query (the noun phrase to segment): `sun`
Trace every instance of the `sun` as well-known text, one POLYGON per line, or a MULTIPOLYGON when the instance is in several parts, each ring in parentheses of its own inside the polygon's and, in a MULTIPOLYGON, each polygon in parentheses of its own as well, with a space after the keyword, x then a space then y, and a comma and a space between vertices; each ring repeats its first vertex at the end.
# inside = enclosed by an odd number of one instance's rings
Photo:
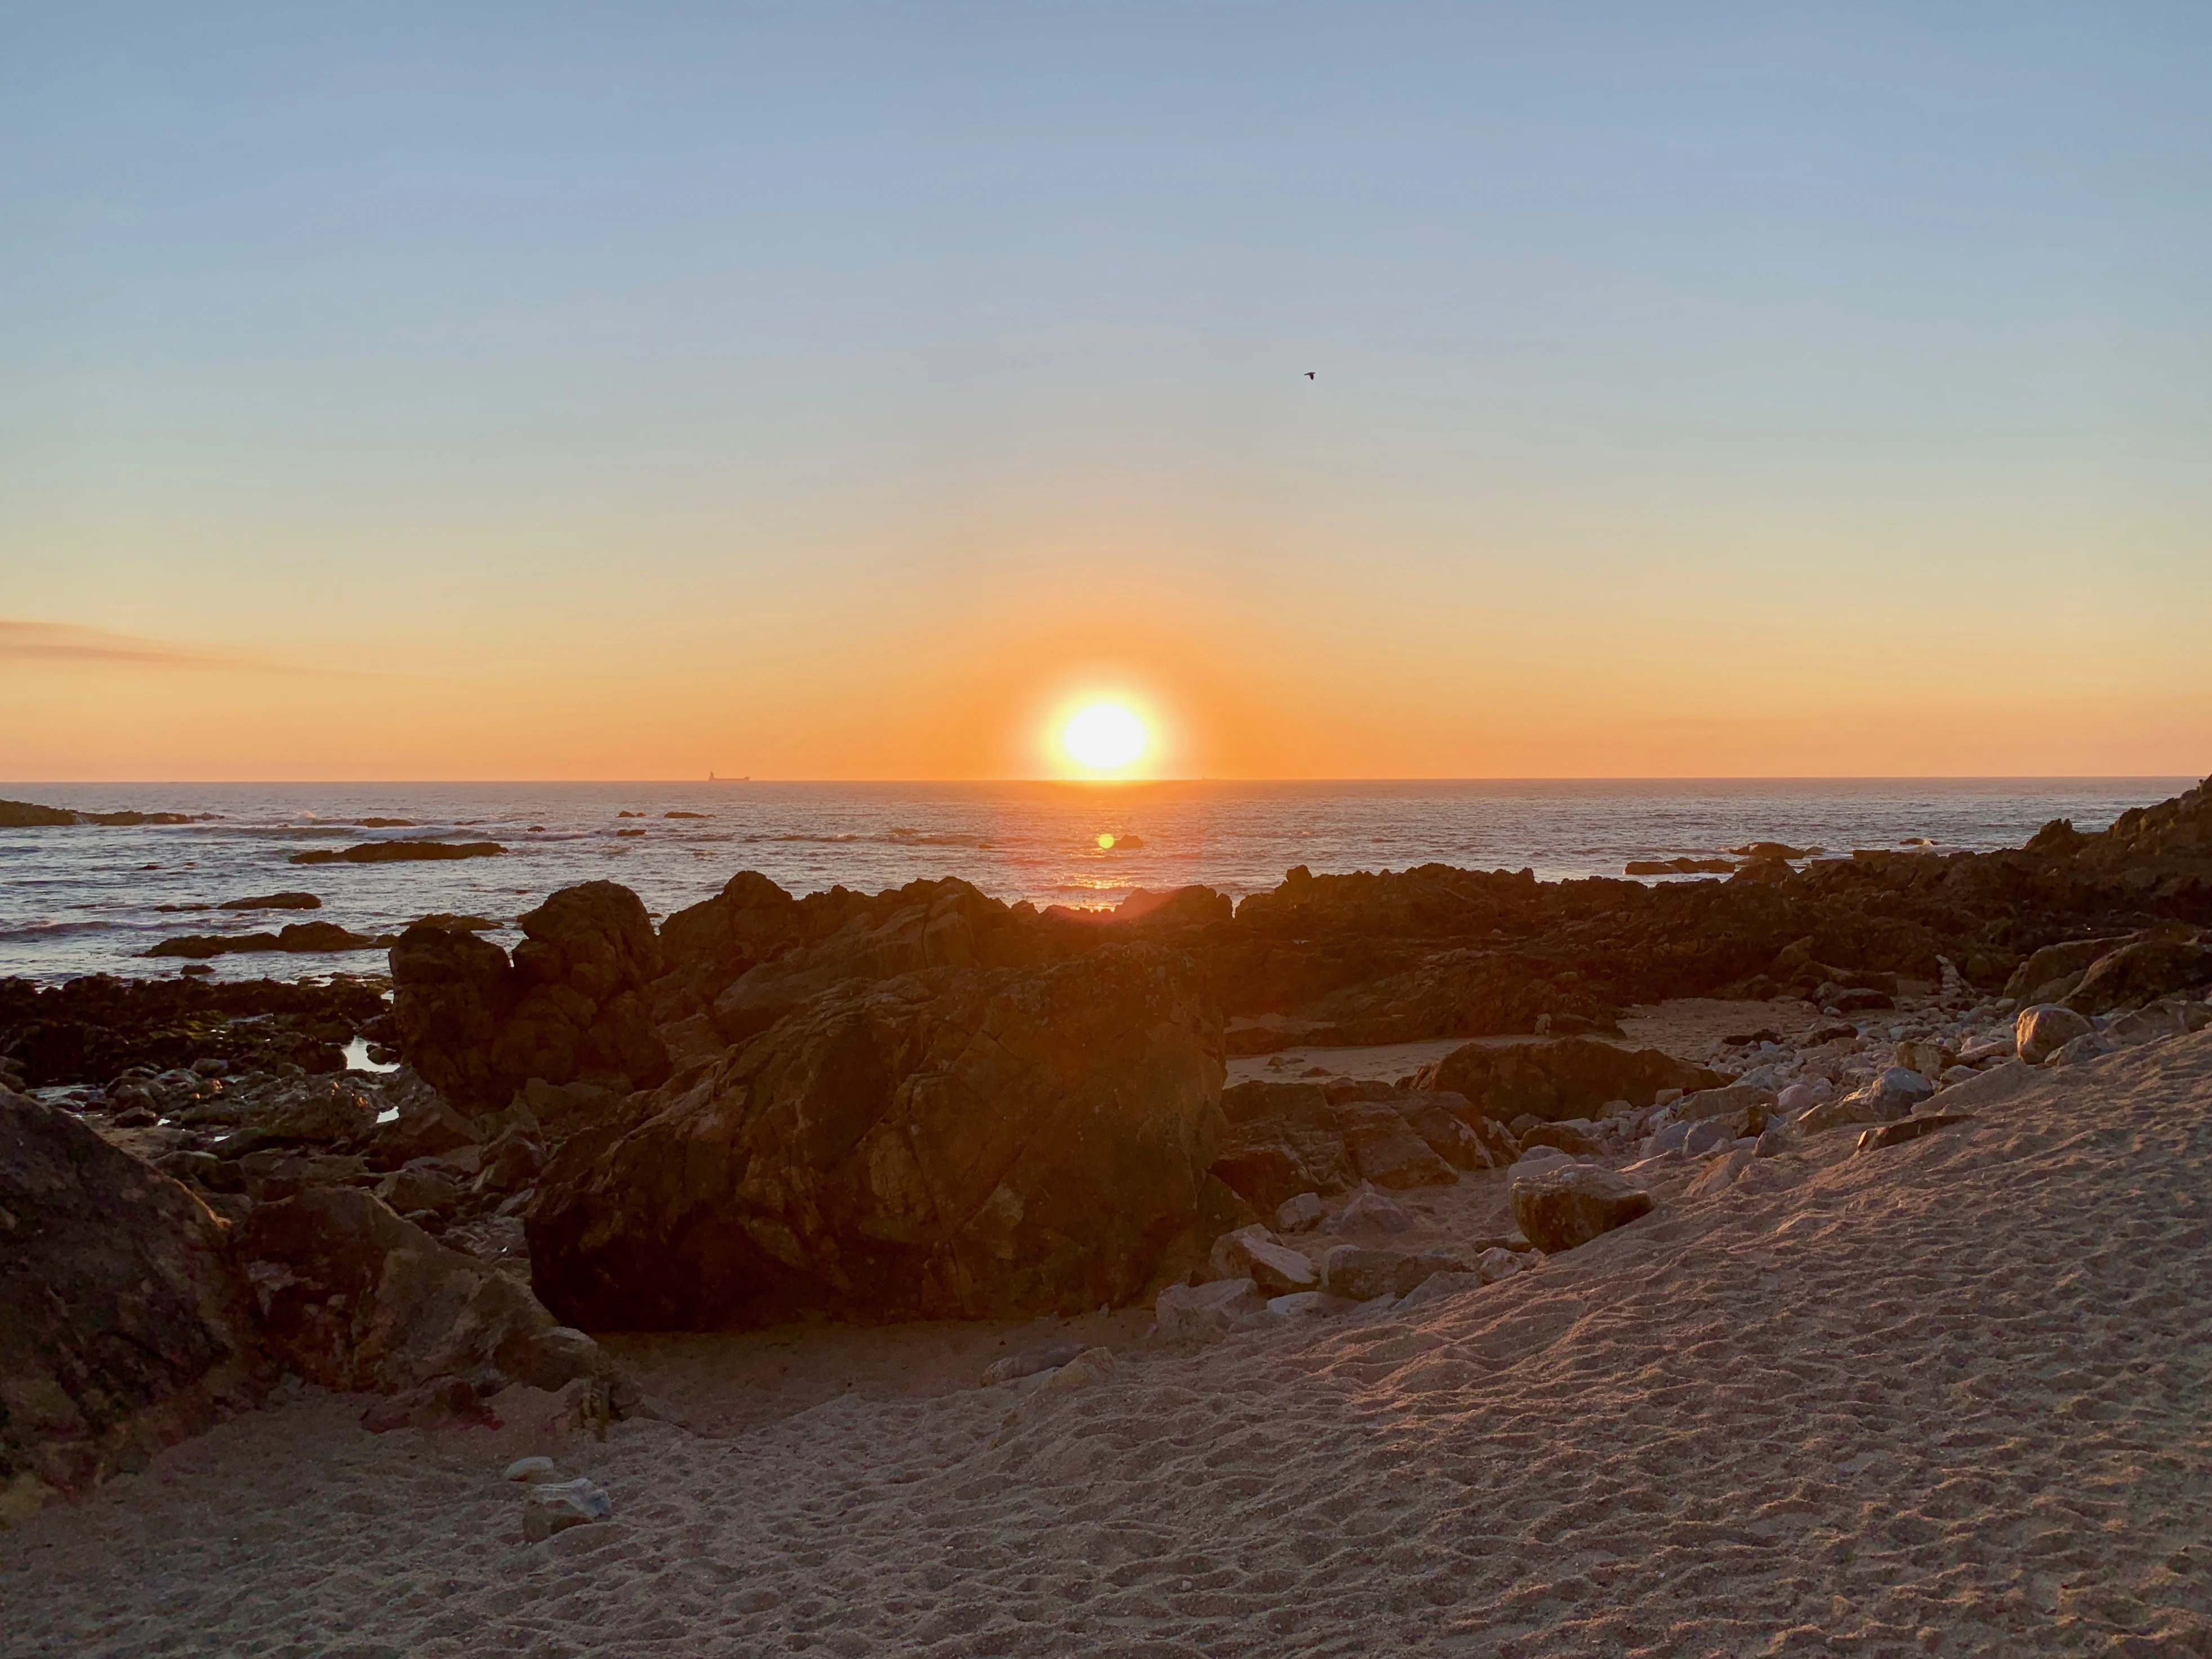
POLYGON ((1126 706, 1116 702, 1101 702, 1084 706, 1067 720, 1060 733, 1061 744, 1067 755, 1081 766, 1098 772, 1116 771, 1129 766, 1145 753, 1151 739, 1143 721, 1126 706))

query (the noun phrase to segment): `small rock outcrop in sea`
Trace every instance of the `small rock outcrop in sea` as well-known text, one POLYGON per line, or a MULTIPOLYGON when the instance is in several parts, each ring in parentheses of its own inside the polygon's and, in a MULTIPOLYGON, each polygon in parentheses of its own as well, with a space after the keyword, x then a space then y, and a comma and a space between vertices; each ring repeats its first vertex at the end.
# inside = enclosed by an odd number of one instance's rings
POLYGON ((52 827, 81 824, 123 827, 147 824, 165 825, 198 822, 206 816, 164 811, 117 811, 104 812, 76 811, 23 802, 0 800, 0 829, 52 827))
POLYGON ((301 953, 355 951, 374 947, 377 940, 326 921, 288 925, 276 933, 258 932, 242 935, 187 935, 162 940, 144 952, 147 957, 204 959, 221 955, 275 952, 301 953))
POLYGON ((292 910, 309 910, 321 908, 322 901, 317 895, 301 891, 285 891, 263 896, 236 898, 220 902, 216 908, 228 910, 284 909, 292 910))
POLYGON ((292 854, 288 861, 295 865, 309 866, 336 863, 368 864, 447 860, 503 854, 507 849, 495 842, 451 842, 425 840, 366 842, 342 849, 313 848, 292 854))
POLYGON ((110 1144, 70 1114, 0 1089, 0 1525, 35 1508, 53 1492, 76 1493, 119 1469, 140 1468, 152 1454, 260 1400, 273 1373, 258 1347, 246 1285, 225 1253, 225 1225, 186 1188, 110 1144))
POLYGON ((694 1328, 765 1323, 815 1310, 863 1317, 994 1317, 1097 1308, 1138 1296, 1177 1248, 1200 1255, 1234 1202, 1206 1174, 1220 1134, 1221 1028, 1188 959, 1152 946, 1115 946, 1037 969, 939 969, 823 993, 723 1063, 626 1109, 625 1121, 574 1136, 542 1175, 526 1224, 538 1293, 560 1316, 595 1328, 694 1328))

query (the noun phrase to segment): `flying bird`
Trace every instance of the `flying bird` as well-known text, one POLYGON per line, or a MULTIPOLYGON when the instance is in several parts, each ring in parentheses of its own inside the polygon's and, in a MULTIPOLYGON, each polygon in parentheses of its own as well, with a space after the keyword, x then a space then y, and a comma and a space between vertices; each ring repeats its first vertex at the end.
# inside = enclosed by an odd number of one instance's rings
POLYGON ((1316 372, 1307 370, 1304 374, 1306 378, 1311 380, 1316 380, 1316 372))

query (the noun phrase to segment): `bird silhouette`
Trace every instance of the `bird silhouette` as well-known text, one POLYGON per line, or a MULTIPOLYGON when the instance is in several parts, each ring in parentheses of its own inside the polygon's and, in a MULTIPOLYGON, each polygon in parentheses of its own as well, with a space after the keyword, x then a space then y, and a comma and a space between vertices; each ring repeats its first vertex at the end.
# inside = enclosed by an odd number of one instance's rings
POLYGON ((1312 380, 1316 379, 1316 372, 1310 371, 1304 372, 1306 379, 1312 380))

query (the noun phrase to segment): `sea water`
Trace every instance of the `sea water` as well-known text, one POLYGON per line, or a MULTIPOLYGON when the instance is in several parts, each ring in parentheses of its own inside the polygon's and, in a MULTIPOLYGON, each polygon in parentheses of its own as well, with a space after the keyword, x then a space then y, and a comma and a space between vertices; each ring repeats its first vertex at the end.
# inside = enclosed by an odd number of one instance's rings
MULTIPOLYGON (((1445 865, 1534 871, 1540 878, 1621 874, 1627 861, 1712 854, 1760 839, 1830 850, 1905 847, 1983 850, 2017 844, 2054 817, 2090 830, 2191 786, 2187 778, 1312 782, 998 783, 6 784, 0 796, 88 811, 134 809, 193 814, 190 824, 0 830, 0 974, 52 981, 83 973, 173 975, 179 963, 142 953, 174 933, 246 933, 313 918, 374 937, 435 912, 481 915, 502 925, 490 938, 512 945, 514 919, 559 886, 605 878, 633 888, 656 917, 710 896, 737 871, 758 870, 795 894, 839 885, 870 893, 920 878, 960 877, 1001 900, 1093 906, 1115 903, 1133 891, 1202 883, 1235 897, 1273 887, 1295 865, 1319 873, 1445 865), (417 836, 500 843, 503 855, 450 861, 295 866, 296 852, 417 836), (253 913, 200 908, 286 889, 317 894, 319 911, 253 913), (365 818, 406 819, 404 825, 362 828, 365 818)), ((212 963, 221 978, 381 971, 383 951, 227 956, 212 963)))

